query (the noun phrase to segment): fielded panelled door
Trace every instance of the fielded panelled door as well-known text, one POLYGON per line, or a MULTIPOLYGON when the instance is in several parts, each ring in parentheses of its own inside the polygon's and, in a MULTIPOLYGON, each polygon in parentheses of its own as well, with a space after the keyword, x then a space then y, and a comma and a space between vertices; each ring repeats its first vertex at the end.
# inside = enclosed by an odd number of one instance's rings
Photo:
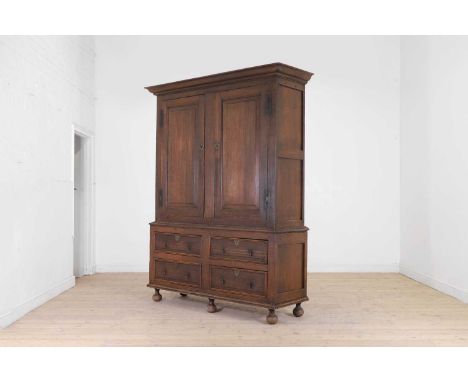
POLYGON ((246 226, 265 226, 267 218, 268 191, 267 182, 267 137, 271 106, 271 97, 262 86, 253 86, 217 93, 215 99, 216 104, 215 127, 215 170, 214 221, 246 226))
POLYGON ((164 220, 175 220, 185 222, 202 222, 204 207, 204 96, 193 96, 160 102, 160 106, 157 138, 158 142, 157 187, 156 203, 159 217, 164 220))

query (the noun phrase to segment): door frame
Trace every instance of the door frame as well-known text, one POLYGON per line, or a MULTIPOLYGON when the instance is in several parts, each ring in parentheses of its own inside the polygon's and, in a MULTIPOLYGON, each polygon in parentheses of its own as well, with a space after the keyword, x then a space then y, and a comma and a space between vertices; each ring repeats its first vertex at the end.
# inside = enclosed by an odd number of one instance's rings
MULTIPOLYGON (((90 275, 96 273, 95 242, 95 147, 94 132, 91 131, 73 122, 71 135, 72 143, 72 174, 73 210, 73 223, 74 221, 74 162, 74 138, 76 134, 82 139, 83 147, 84 169, 85 167, 83 194, 84 207, 83 226, 85 229, 82 239, 82 248, 84 249, 83 264, 83 275, 90 275)), ((74 230, 73 228, 72 236, 74 241, 74 230)))

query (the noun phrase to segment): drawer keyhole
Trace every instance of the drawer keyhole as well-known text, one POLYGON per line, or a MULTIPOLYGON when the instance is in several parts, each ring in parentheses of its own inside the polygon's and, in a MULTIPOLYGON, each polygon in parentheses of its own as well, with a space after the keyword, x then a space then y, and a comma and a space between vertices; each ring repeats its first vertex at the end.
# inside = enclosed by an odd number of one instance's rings
POLYGON ((252 289, 254 288, 254 282, 250 281, 252 282, 249 282, 249 288, 252 289))
POLYGON ((186 275, 186 279, 189 280, 190 280, 191 276, 190 273, 187 273, 186 275))

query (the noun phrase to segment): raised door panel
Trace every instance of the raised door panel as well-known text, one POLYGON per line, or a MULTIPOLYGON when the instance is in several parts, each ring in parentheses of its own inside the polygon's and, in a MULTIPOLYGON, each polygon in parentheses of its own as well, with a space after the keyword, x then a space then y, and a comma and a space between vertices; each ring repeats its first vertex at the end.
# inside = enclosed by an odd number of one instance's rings
POLYGON ((203 218, 204 196, 204 105, 202 96, 195 96, 160 102, 160 121, 158 129, 158 150, 159 156, 158 160, 157 201, 157 218, 164 221, 191 222, 201 222, 203 218))
POLYGON ((215 157, 215 195, 214 221, 221 224, 229 224, 249 226, 265 226, 267 222, 265 199, 267 192, 267 136, 269 123, 268 102, 268 95, 264 88, 260 86, 225 91, 217 94, 216 101, 215 157))

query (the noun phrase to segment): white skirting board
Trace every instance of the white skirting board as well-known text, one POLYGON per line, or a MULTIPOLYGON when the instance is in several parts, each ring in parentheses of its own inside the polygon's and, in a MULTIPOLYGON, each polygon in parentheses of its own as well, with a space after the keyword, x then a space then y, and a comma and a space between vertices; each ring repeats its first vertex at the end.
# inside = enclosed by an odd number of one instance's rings
POLYGON ((400 273, 410 278, 428 286, 441 292, 454 297, 460 300, 465 303, 468 303, 468 291, 466 291, 446 283, 438 280, 432 277, 412 270, 403 266, 400 266, 400 273))
POLYGON ((67 290, 75 286, 75 276, 70 276, 64 280, 54 286, 30 299, 16 307, 12 310, 4 315, 0 316, 0 329, 8 326, 26 314, 43 304, 67 290))
POLYGON ((396 262, 395 264, 352 264, 354 265, 346 264, 308 264, 308 272, 311 273, 377 273, 399 273, 399 266, 396 262))
POLYGON ((96 267, 96 273, 113 273, 144 272, 149 272, 149 265, 147 264, 141 265, 143 264, 103 264, 99 265, 99 263, 96 267))

